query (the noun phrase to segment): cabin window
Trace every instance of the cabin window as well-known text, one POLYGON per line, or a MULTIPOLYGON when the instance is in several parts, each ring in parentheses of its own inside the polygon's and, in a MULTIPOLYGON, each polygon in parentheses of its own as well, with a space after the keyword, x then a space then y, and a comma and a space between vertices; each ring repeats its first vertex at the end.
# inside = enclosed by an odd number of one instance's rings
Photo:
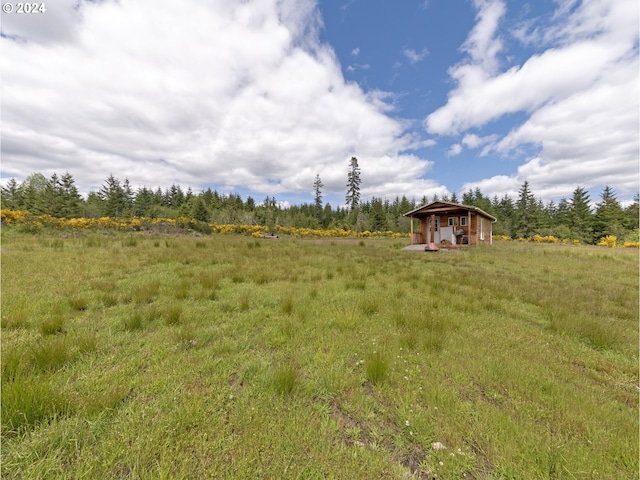
POLYGON ((468 218, 465 216, 461 217, 460 218, 460 225, 462 226, 466 226, 468 218))
MULTIPOLYGON (((439 231, 440 221, 440 217, 435 217, 435 226, 434 231, 439 231)), ((427 220, 427 230, 430 231, 431 225, 431 218, 430 216, 427 220)))
POLYGON ((456 217, 449 217, 448 220, 448 226, 457 226, 458 224, 458 218, 456 217))

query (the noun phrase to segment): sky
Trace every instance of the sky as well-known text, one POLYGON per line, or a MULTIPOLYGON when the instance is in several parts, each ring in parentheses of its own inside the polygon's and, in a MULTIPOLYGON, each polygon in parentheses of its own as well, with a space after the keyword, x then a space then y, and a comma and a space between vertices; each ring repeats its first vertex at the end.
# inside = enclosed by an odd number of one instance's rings
POLYGON ((485 196, 516 196, 524 180, 543 201, 567 199, 578 186, 585 188, 596 202, 604 184, 613 187, 620 201, 628 203, 639 190, 640 98, 638 39, 640 22, 638 0, 404 0, 400 2, 377 0, 59 0, 45 2, 45 13, 2 13, 0 53, 1 95, 1 145, 0 176, 4 184, 10 177, 22 182, 31 173, 71 173, 83 195, 101 188, 109 174, 138 188, 179 185, 197 192, 208 187, 261 200, 271 195, 284 204, 312 203, 314 176, 321 175, 323 201, 343 206, 350 158, 356 156, 361 170, 361 198, 406 196, 410 199, 456 194, 479 188, 485 196))

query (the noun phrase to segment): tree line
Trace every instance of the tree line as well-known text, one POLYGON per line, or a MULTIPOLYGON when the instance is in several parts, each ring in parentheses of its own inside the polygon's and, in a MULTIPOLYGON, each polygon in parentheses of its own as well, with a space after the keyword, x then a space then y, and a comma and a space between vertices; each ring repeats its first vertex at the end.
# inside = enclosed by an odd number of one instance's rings
POLYGON ((259 202, 249 195, 244 199, 237 193, 220 193, 210 188, 197 192, 174 185, 166 189, 142 187, 134 190, 126 177, 122 182, 112 174, 107 177, 100 190, 91 192, 85 197, 80 196, 72 175, 67 172, 60 176, 55 173, 49 178, 40 173, 34 173, 21 182, 11 179, 1 190, 2 209, 29 210, 33 214, 45 214, 62 218, 86 217, 95 218, 106 216, 116 218, 146 217, 151 218, 167 218, 190 217, 203 222, 222 224, 251 224, 318 229, 341 228, 359 231, 390 231, 406 233, 410 230, 409 219, 402 215, 421 205, 438 200, 475 206, 498 218, 492 233, 513 238, 528 238, 534 235, 551 235, 561 239, 575 239, 587 244, 596 242, 605 235, 614 235, 620 239, 638 241, 639 229, 639 195, 635 195, 633 203, 623 209, 612 187, 605 186, 594 206, 587 191, 582 187, 576 187, 571 197, 545 203, 532 192, 528 182, 523 183, 516 199, 507 195, 490 197, 483 195, 480 189, 470 190, 462 195, 423 197, 417 201, 403 196, 392 199, 376 197, 362 201, 360 195, 360 172, 356 158, 352 156, 347 181, 346 207, 334 206, 321 200, 323 184, 318 174, 313 182, 314 202, 284 207, 272 195, 259 202))

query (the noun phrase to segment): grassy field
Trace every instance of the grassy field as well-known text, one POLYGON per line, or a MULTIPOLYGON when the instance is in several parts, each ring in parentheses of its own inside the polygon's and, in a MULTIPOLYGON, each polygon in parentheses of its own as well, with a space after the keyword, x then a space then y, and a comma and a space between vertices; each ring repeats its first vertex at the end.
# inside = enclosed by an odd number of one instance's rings
POLYGON ((426 253, 401 251, 407 240, 271 240, 232 236, 193 237, 95 236, 82 238, 18 237, 6 232, 2 242, 2 478, 79 478, 494 479, 630 479, 638 477, 638 251, 631 249, 507 243, 455 252, 426 253))

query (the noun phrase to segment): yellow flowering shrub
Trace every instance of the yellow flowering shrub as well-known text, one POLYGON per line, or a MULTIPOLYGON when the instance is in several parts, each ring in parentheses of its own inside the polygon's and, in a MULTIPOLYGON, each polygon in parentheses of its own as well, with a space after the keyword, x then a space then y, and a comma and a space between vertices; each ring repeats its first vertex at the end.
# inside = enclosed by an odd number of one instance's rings
POLYGON ((14 224, 20 224, 25 222, 30 216, 30 212, 26 210, 17 210, 3 209, 0 211, 0 215, 2 223, 9 225, 14 224))
POLYGON ((617 237, 612 235, 607 235, 599 240, 597 244, 599 246, 615 247, 617 243, 617 237))
MULTIPOLYGON (((176 219, 166 218, 156 218, 134 217, 130 219, 114 219, 110 217, 90 218, 58 218, 47 215, 32 216, 29 211, 17 211, 4 208, 1 212, 3 223, 7 225, 19 225, 24 226, 35 232, 45 227, 60 229, 83 230, 126 230, 141 231, 148 230, 155 226, 165 225, 188 229, 194 229, 203 223, 187 217, 180 217, 176 219)), ((343 237, 377 237, 408 238, 409 234, 390 231, 370 231, 358 232, 338 228, 330 229, 317 229, 276 226, 273 230, 269 227, 260 225, 234 224, 207 224, 213 233, 222 234, 238 234, 250 236, 257 238, 265 235, 271 231, 279 235, 284 235, 301 238, 312 237, 330 238, 343 237)))

